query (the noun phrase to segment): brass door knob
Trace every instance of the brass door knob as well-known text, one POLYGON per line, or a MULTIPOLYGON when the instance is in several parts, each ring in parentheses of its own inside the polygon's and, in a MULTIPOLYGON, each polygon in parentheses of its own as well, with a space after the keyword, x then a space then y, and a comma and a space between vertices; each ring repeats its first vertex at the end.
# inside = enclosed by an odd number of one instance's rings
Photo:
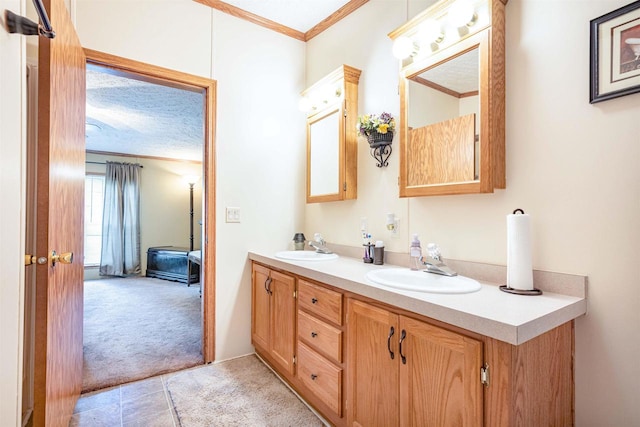
POLYGON ((73 261, 73 254, 72 252, 68 252, 60 254, 57 254, 55 250, 51 252, 51 257, 52 265, 54 265, 58 262, 65 264, 71 264, 73 261))

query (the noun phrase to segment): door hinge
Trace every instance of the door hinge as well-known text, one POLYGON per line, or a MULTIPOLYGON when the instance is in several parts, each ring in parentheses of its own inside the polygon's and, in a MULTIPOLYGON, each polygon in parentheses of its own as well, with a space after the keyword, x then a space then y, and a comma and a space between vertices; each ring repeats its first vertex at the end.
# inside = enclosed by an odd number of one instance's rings
POLYGON ((486 362, 481 368, 480 372, 480 376, 481 384, 485 385, 487 388, 489 385, 489 366, 486 362))
POLYGON ((296 299, 297 297, 297 291, 294 290, 293 293, 293 298, 296 299))
POLYGON ((344 182, 343 187, 343 191, 347 191, 347 184, 348 183, 344 182))
POLYGON ((297 363, 296 356, 293 356, 293 357, 292 361, 294 365, 297 363))

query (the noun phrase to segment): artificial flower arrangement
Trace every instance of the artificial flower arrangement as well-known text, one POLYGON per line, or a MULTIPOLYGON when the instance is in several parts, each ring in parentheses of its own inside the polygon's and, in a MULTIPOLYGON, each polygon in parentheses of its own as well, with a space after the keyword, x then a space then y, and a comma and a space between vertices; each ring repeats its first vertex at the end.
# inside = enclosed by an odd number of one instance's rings
POLYGON ((357 127, 359 135, 364 136, 368 136, 374 133, 386 134, 387 132, 393 133, 395 129, 395 120, 391 114, 384 112, 378 116, 375 114, 359 115, 357 127))
POLYGON ((395 129, 395 120, 391 114, 384 112, 378 116, 375 114, 370 114, 359 116, 357 125, 358 135, 365 136, 370 144, 380 141, 386 141, 390 142, 393 138, 393 134, 395 129))

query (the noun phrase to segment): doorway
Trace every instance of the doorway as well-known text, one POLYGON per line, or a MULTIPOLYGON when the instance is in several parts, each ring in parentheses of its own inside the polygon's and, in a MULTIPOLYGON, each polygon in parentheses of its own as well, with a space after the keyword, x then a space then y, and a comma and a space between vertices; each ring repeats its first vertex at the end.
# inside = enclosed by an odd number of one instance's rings
POLYGON ((98 66, 108 70, 111 74, 125 76, 143 81, 203 94, 204 140, 202 178, 203 197, 202 236, 201 263, 200 276, 202 296, 202 352, 204 363, 213 362, 215 355, 215 205, 215 151, 214 147, 216 90, 215 81, 208 79, 131 60, 91 50, 84 49, 87 60, 87 66, 98 66))

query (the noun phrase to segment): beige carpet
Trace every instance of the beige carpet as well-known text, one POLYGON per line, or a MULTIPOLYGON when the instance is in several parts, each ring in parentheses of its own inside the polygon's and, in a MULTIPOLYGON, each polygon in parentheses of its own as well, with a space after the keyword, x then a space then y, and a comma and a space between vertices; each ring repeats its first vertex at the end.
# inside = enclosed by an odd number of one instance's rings
POLYGON ((83 392, 88 392, 202 364, 201 343, 202 331, 199 286, 187 287, 185 284, 145 277, 93 280, 84 283, 84 353, 83 392))
POLYGON ((165 383, 182 427, 220 426, 229 427, 237 426, 266 427, 293 427, 322 426, 323 424, 255 355, 251 355, 216 364, 208 365, 188 370, 169 376, 165 383))

